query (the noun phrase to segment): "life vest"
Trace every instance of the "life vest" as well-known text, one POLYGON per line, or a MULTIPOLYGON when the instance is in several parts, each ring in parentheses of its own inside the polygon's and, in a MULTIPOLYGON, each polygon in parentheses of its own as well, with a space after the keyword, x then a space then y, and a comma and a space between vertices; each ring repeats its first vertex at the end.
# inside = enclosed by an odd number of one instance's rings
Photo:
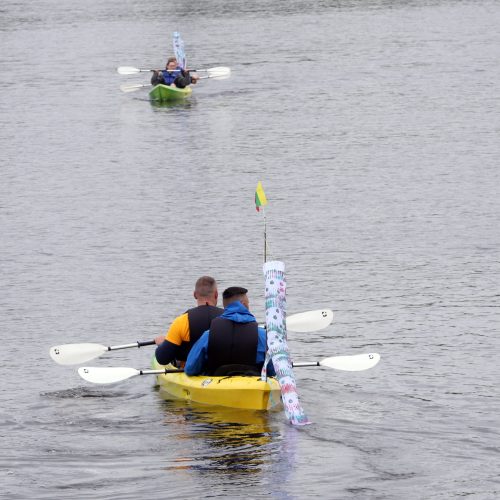
POLYGON ((221 308, 208 305, 203 305, 187 310, 189 326, 190 338, 189 342, 182 342, 176 355, 176 359, 179 361, 186 361, 189 352, 194 344, 201 336, 205 331, 210 329, 212 320, 220 315, 225 311, 221 308))
POLYGON ((182 74, 182 71, 180 67, 177 67, 176 69, 172 71, 162 70, 161 72, 163 79, 163 83, 166 85, 171 85, 175 80, 178 77, 182 74))
POLYGON ((256 361, 258 342, 258 326, 256 322, 238 323, 225 318, 220 317, 214 319, 211 324, 207 350, 208 358, 205 372, 209 375, 219 375, 232 373, 259 372, 260 368, 256 361), (223 370, 226 366, 228 370, 223 370))

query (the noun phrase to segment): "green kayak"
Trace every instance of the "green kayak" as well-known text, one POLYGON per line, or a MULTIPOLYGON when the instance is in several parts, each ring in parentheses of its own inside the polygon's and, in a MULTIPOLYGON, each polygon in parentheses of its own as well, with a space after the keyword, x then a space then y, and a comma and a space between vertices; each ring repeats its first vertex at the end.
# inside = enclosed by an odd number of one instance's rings
POLYGON ((176 87, 160 84, 153 87, 153 89, 149 92, 150 100, 157 102, 161 102, 184 99, 192 94, 192 90, 189 86, 182 89, 176 87))

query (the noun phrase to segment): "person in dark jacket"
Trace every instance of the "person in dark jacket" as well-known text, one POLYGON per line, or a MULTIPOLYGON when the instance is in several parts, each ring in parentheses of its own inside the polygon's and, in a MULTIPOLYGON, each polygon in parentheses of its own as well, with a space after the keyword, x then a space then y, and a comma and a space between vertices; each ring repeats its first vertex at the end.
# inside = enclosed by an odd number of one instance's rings
POLYGON ((155 70, 151 79, 151 84, 156 85, 161 84, 169 86, 173 85, 178 88, 184 88, 191 84, 196 84, 199 77, 190 74, 190 72, 181 68, 178 64, 176 57, 170 57, 167 62, 165 70, 155 70))
MULTIPOLYGON (((196 375, 200 374, 215 375, 248 374, 259 375, 263 365, 267 348, 265 330, 259 327, 254 316, 249 312, 249 300, 247 294, 248 290, 241 287, 229 287, 223 293, 223 300, 224 310, 223 314, 213 320, 210 327, 193 346, 188 356, 184 370, 187 375, 196 375)), ((274 368, 270 362, 267 369, 269 375, 274 375, 274 368)))
POLYGON ((155 353, 158 363, 165 365, 176 361, 177 366, 182 367, 192 346, 210 326, 213 319, 223 313, 223 309, 218 307, 217 308, 218 296, 217 284, 214 278, 207 276, 202 276, 197 280, 193 294, 197 304, 197 306, 189 310, 175 319, 172 323, 166 335, 156 337, 155 341, 158 346, 155 353))

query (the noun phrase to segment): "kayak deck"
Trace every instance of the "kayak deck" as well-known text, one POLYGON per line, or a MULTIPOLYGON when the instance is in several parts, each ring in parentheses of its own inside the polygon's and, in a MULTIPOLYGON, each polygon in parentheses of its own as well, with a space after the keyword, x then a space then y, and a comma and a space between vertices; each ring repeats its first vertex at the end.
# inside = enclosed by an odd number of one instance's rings
MULTIPOLYGON (((210 405, 253 410, 268 410, 281 402, 281 393, 278 381, 273 378, 268 378, 266 382, 261 380, 259 376, 187 376, 184 372, 161 374, 157 376, 157 382, 159 386, 160 396, 172 396, 187 401, 191 401, 210 405)), ((153 360, 153 369, 160 369, 164 367, 153 360)))
POLYGON ((153 87, 153 88, 149 93, 150 99, 153 101, 160 102, 180 100, 185 98, 192 94, 192 90, 190 86, 186 87, 182 89, 176 87, 160 84, 153 87))

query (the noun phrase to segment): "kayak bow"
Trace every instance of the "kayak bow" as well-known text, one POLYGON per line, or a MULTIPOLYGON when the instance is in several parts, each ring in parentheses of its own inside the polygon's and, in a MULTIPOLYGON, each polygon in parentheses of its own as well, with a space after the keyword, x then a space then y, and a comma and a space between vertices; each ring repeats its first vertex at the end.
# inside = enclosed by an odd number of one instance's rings
POLYGON ((192 91, 191 87, 186 87, 182 89, 176 87, 158 84, 149 92, 149 96, 151 101, 160 102, 170 101, 181 100, 191 95, 192 91))

